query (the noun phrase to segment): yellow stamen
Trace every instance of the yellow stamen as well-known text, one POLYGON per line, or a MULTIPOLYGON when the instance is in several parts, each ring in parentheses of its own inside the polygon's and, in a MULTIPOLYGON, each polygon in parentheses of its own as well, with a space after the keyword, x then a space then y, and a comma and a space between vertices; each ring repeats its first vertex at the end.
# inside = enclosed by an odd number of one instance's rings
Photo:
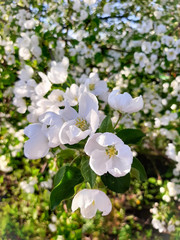
POLYGON ((88 123, 85 119, 81 118, 78 117, 76 120, 76 121, 75 125, 83 131, 87 130, 89 128, 89 124, 88 123))
POLYGON ((61 94, 59 97, 58 95, 58 99, 61 103, 64 99, 62 95, 61 94))
POLYGON ((106 153, 109 157, 110 158, 118 154, 117 150, 116 150, 115 146, 108 146, 106 149, 106 153))
POLYGON ((92 91, 95 89, 95 84, 89 84, 89 90, 92 91))

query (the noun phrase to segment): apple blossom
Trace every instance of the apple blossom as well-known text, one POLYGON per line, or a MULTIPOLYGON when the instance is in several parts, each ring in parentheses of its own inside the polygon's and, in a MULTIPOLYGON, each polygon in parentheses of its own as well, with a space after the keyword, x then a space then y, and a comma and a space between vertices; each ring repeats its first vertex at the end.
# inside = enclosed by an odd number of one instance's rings
POLYGON ((43 82, 41 82, 35 87, 35 91, 37 95, 43 96, 51 89, 51 85, 52 85, 49 80, 48 78, 44 73, 40 72, 39 73, 40 78, 41 76, 42 81, 43 82))
POLYGON ((59 133, 62 126, 64 122, 62 116, 53 112, 46 112, 39 117, 39 121, 46 127, 44 131, 47 137, 49 142, 48 144, 50 148, 56 147, 60 145, 62 147, 61 143, 59 139, 59 133))
POLYGON ((79 110, 78 114, 73 108, 67 106, 64 111, 65 111, 66 116, 70 116, 72 117, 68 117, 68 121, 64 123, 60 131, 59 136, 60 140, 62 144, 73 144, 77 143, 88 136, 96 131, 99 125, 98 103, 97 98, 92 93, 85 92, 80 96, 79 101, 79 110))
POLYGON ((67 57, 64 57, 62 61, 63 62, 57 62, 53 61, 51 64, 52 66, 49 72, 48 73, 48 77, 51 82, 55 84, 61 84, 65 82, 67 78, 67 69, 69 65, 69 61, 67 57))
POLYGON ((176 55, 177 55, 176 49, 172 48, 168 48, 170 49, 166 49, 165 51, 167 58, 168 61, 172 61, 176 59, 176 55))
POLYGON ((94 134, 88 139, 84 149, 85 152, 90 158, 89 164, 93 171, 98 175, 102 175, 108 172, 115 177, 120 177, 125 175, 130 171, 133 158, 133 155, 129 146, 124 144, 124 142, 118 137, 115 134, 107 132, 102 134, 100 133, 96 133, 94 134))
POLYGON ((36 159, 44 157, 48 152, 49 150, 48 139, 45 134, 45 132, 43 129, 42 124, 38 123, 34 123, 36 124, 31 124, 24 129, 24 131, 25 135, 29 137, 29 140, 26 141, 24 145, 24 154, 27 158, 32 159, 36 159))
POLYGON ((132 98, 130 94, 126 92, 122 94, 120 94, 118 90, 114 90, 109 94, 108 101, 109 105, 114 109, 119 111, 122 112, 130 113, 137 112, 143 108, 143 101, 142 96, 136 97, 137 98, 132 98))
POLYGON ((77 193, 73 199, 71 208, 73 212, 80 208, 80 211, 83 217, 89 219, 95 216, 97 210, 101 211, 102 212, 102 216, 108 215, 111 212, 112 206, 111 202, 105 193, 99 190, 93 189, 83 189, 77 193))

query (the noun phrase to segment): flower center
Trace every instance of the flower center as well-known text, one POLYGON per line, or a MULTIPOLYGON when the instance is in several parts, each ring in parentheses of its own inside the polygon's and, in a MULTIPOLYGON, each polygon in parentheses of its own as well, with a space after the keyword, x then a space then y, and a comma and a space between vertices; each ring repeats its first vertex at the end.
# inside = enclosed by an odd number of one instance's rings
POLYGON ((89 128, 89 124, 88 123, 85 119, 78 117, 76 120, 76 121, 75 125, 83 131, 87 130, 89 128))
POLYGON ((73 98, 75 99, 73 100, 78 101, 78 97, 77 96, 73 98))
POLYGON ((62 102, 64 99, 62 95, 59 95, 58 97, 58 101, 62 102))
POLYGON ((106 153, 109 157, 110 158, 118 154, 117 150, 116 150, 115 146, 108 146, 106 149, 106 153))
POLYGON ((91 92, 92 91, 95 89, 95 84, 89 84, 89 88, 91 92))

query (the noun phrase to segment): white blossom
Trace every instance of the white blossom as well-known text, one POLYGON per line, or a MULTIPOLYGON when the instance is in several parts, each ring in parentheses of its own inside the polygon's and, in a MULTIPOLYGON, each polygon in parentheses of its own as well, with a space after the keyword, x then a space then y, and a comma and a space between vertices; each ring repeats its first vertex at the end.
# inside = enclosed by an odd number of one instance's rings
POLYGON ((79 110, 78 114, 73 108, 67 106, 64 111, 66 111, 62 114, 65 115, 63 117, 67 116, 67 120, 63 125, 60 131, 59 136, 60 140, 62 144, 73 144, 77 143, 81 140, 86 138, 89 135, 95 132, 97 129, 99 125, 98 103, 97 98, 93 94, 86 92, 85 92, 80 96, 79 103, 79 110))
POLYGON ((133 158, 133 155, 129 146, 124 144, 122 140, 112 133, 107 132, 102 134, 100 133, 96 133, 93 135, 88 139, 84 149, 85 152, 90 158, 89 164, 93 171, 98 175, 102 175, 108 172, 115 177, 120 177, 125 175, 130 172, 132 162, 133 158))
POLYGON ((136 97, 137 98, 132 98, 130 94, 125 92, 126 93, 120 94, 118 90, 114 90, 109 94, 108 101, 109 105, 114 109, 120 111, 120 112, 124 112, 131 113, 140 111, 143 107, 143 101, 142 96, 136 97))
POLYGON ((36 159, 44 157, 48 152, 49 150, 48 139, 46 136, 44 130, 43 132, 42 124, 38 123, 34 123, 36 124, 31 124, 24 129, 24 131, 25 135, 29 137, 30 139, 25 142, 24 147, 24 154, 27 158, 32 159, 36 159))
POLYGON ((111 212, 112 206, 111 202, 105 193, 99 190, 93 189, 83 189, 77 193, 73 199, 71 208, 73 212, 80 208, 80 211, 83 217, 89 219, 95 216, 97 210, 101 211, 102 212, 102 216, 108 215, 111 212))
POLYGON ((56 62, 54 61, 50 64, 52 64, 52 66, 49 72, 48 73, 48 77, 51 82, 55 84, 61 84, 65 82, 67 78, 67 70, 69 65, 69 61, 68 58, 64 57, 62 61, 63 62, 56 62))

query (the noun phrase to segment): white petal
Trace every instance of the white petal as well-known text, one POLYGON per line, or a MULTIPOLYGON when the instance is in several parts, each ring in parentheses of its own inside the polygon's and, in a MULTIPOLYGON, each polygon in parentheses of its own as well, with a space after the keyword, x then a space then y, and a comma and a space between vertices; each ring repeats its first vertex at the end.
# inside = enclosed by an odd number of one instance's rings
POLYGON ((69 137, 69 144, 73 144, 77 143, 83 139, 84 139, 90 134, 90 130, 87 130, 83 131, 74 125, 71 125, 69 128, 69 129, 67 133, 67 134, 69 137))
POLYGON ((38 72, 39 75, 43 81, 49 81, 48 77, 42 72, 38 72))
POLYGON ((104 94, 108 91, 107 84, 105 81, 101 81, 101 80, 97 82, 95 88, 94 94, 98 96, 102 94, 104 94))
POLYGON ((84 207, 85 208, 89 206, 93 201, 94 199, 94 195, 92 190, 88 189, 84 189, 80 191, 75 195, 75 197, 73 199, 71 208, 73 212, 79 208, 79 207, 82 208, 84 207))
POLYGON ((44 81, 40 83, 35 87, 35 91, 37 95, 43 96, 51 89, 51 85, 50 82, 46 82, 44 81))
POLYGON ((94 109, 94 111, 98 112, 98 101, 95 95, 87 92, 85 92, 80 96, 79 101, 79 115, 84 118, 86 118, 86 117, 90 111, 90 110, 94 109))
POLYGON ((94 150, 91 155, 90 158, 89 164, 91 168, 96 174, 101 176, 102 175, 106 173, 107 173, 106 164, 108 160, 108 157, 105 152, 106 151, 94 150))
POLYGON ((25 126, 24 133, 25 135, 30 138, 34 136, 38 135, 41 130, 42 125, 39 123, 34 123, 36 124, 31 124, 26 127, 25 126))
POLYGON ((69 141, 69 137, 67 133, 68 133, 69 127, 71 125, 75 123, 75 120, 70 120, 72 121, 66 122, 64 123, 61 128, 59 134, 59 138, 61 143, 63 144, 67 144, 69 141))
POLYGON ((90 124, 91 129, 93 133, 96 131, 99 125, 99 117, 97 112, 92 109, 89 113, 87 117, 86 118, 86 119, 90 124))
POLYGON ((47 112, 43 114, 39 117, 39 121, 47 125, 58 125, 63 124, 63 122, 61 116, 53 112, 47 112))
POLYGON ((72 120, 63 124, 59 134, 59 137, 62 144, 72 144, 70 145, 77 143, 83 139, 84 139, 90 134, 90 130, 83 131, 76 126, 75 125, 75 120, 72 120))
POLYGON ((111 203, 109 199, 104 192, 100 191, 96 189, 84 189, 82 190, 76 194, 72 202, 72 207, 71 207, 73 212, 80 207, 81 211, 81 215, 82 214, 84 218, 88 218, 89 219, 95 216, 97 209, 103 212, 102 216, 103 215, 106 215, 111 211, 112 207, 111 203))
POLYGON ((75 96, 79 95, 78 94, 78 92, 79 88, 77 84, 72 84, 70 88, 70 92, 75 96))
POLYGON ((61 143, 59 138, 59 134, 61 126, 55 125, 47 129, 46 137, 47 135, 49 142, 49 147, 53 148, 59 146, 61 143))
POLYGON ((126 107, 131 103, 132 99, 131 95, 129 93, 125 92, 126 93, 120 94, 116 97, 117 105, 117 107, 119 111, 125 111, 126 107))
POLYGON ((112 208, 112 205, 110 200, 107 195, 103 192, 98 190, 98 194, 95 197, 95 202, 96 206, 99 211, 103 212, 102 215, 103 216, 107 215, 111 212, 112 208))
POLYGON ((118 110, 117 106, 116 97, 119 93, 119 91, 118 90, 114 90, 109 94, 108 99, 108 103, 113 109, 118 110))
POLYGON ((90 137, 88 139, 85 145, 84 150, 86 154, 90 156, 92 152, 96 149, 102 150, 105 148, 101 146, 96 142, 96 138, 101 135, 101 133, 97 133, 95 134, 94 134, 90 137))
POLYGON ((118 151, 117 157, 129 163, 130 164, 132 164, 133 156, 131 149, 128 145, 124 144, 122 145, 116 145, 116 148, 118 151))
POLYGON ((96 142, 97 140, 97 143, 104 147, 111 145, 119 144, 123 144, 123 141, 114 134, 112 133, 107 132, 102 134, 98 137, 97 136, 96 142))
POLYGON ((130 94, 126 92, 122 94, 121 93, 120 95, 118 90, 116 90, 112 91, 109 95, 108 100, 109 105, 116 110, 123 111, 121 112, 125 111, 126 107, 131 103, 132 99, 131 95, 130 94))
POLYGON ((131 168, 131 164, 130 163, 120 159, 117 157, 112 157, 107 163, 106 165, 107 169, 108 172, 115 177, 120 177, 125 175, 130 172, 131 168))
POLYGON ((48 140, 46 136, 40 132, 38 133, 40 134, 36 134, 36 136, 32 138, 25 142, 24 147, 24 154, 27 158, 32 159, 36 159, 41 158, 47 155, 48 151, 49 151, 48 140))
POLYGON ((61 111, 61 115, 64 120, 67 121, 74 119, 76 119, 78 117, 78 113, 71 107, 70 106, 67 102, 65 105, 65 108, 61 111))
POLYGON ((126 107, 125 112, 131 113, 140 111, 143 107, 143 100, 142 96, 138 96, 140 97, 137 97, 133 99, 132 98, 131 104, 130 104, 126 107))
POLYGON ((90 205, 86 208, 81 208, 81 213, 84 218, 90 219, 95 216, 97 209, 95 205, 96 204, 92 204, 90 205))

